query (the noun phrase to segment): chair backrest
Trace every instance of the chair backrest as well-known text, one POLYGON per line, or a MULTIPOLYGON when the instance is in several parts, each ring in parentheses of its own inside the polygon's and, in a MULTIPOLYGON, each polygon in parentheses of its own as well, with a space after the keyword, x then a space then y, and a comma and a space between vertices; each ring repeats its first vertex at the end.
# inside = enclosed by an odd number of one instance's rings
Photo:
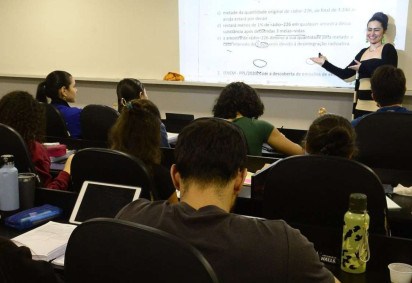
MULTIPOLYGON (((355 159, 367 165, 372 168, 375 168, 398 171, 410 171, 409 174, 403 174, 410 176, 409 182, 412 182, 412 128, 412 113, 386 112, 378 112, 366 116, 356 125, 355 129, 357 136, 357 143, 359 152, 355 159)), ((382 180, 385 184, 389 181, 382 180)), ((403 180, 393 180, 398 182, 403 180)), ((394 181, 388 180, 392 183, 394 181)))
POLYGON ((34 166, 31 159, 29 151, 26 144, 20 134, 12 128, 4 124, 0 124, 0 155, 7 154, 12 154, 14 157, 15 166, 18 170, 19 173, 26 172, 36 173, 34 166))
POLYGON ((91 104, 84 107, 80 115, 80 119, 82 134, 82 138, 88 140, 108 141, 108 135, 109 131, 119 117, 119 112, 112 108, 108 106, 104 105, 91 104))
POLYGON ((122 220, 102 218, 97 218, 79 225, 72 233, 69 239, 65 255, 65 282, 201 282, 218 282, 216 275, 208 262, 199 251, 186 242, 172 235, 154 228, 122 220))
POLYGON ((412 113, 386 112, 378 112, 366 116, 356 125, 355 129, 357 136, 357 143, 359 150, 356 159, 369 166, 378 168, 407 169, 412 170, 412 130, 412 113))
POLYGON ((158 195, 154 188, 151 178, 143 162, 131 155, 116 150, 100 148, 87 148, 78 151, 73 157, 71 165, 71 173, 73 188, 73 190, 79 192, 84 181, 93 181, 134 186, 140 186, 142 190, 140 197, 149 199, 152 197, 158 200, 158 195))
POLYGON ((278 161, 273 165, 267 177, 263 194, 263 217, 271 219, 283 219, 288 222, 320 226, 325 226, 337 228, 342 227, 344 214, 348 210, 349 202, 350 193, 362 193, 367 195, 368 205, 368 212, 370 216, 370 231, 376 233, 387 234, 386 218, 387 210, 386 199, 383 187, 379 179, 371 169, 361 163, 351 160, 338 157, 313 155, 287 157, 278 161))
POLYGON ((70 136, 66 123, 62 115, 59 110, 54 107, 53 105, 46 103, 40 103, 45 106, 46 124, 46 136, 58 137, 62 137, 66 138, 70 136))
POLYGON ((170 113, 165 113, 166 119, 164 120, 163 121, 168 132, 176 133, 180 133, 184 127, 194 120, 194 115, 190 114, 170 113))

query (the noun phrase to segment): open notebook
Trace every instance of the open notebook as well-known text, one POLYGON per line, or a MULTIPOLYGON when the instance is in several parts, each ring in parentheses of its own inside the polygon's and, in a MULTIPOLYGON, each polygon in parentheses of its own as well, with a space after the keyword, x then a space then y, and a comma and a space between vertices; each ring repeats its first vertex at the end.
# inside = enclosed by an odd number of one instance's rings
POLYGON ((54 259, 64 254, 67 244, 69 238, 72 232, 76 227, 76 225, 59 223, 51 221, 49 222, 32 230, 31 230, 12 239, 19 247, 23 245, 29 247, 32 253, 33 259, 38 260, 44 260, 49 261, 54 259))

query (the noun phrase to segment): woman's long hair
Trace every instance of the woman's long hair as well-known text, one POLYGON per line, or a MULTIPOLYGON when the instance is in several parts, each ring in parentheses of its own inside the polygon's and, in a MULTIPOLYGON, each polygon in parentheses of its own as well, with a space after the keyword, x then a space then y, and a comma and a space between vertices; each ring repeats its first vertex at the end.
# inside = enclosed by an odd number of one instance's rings
POLYGON ((120 116, 111 130, 109 136, 109 142, 112 149, 118 150, 132 155, 143 161, 151 172, 153 164, 160 164, 160 112, 155 104, 148 100, 134 99, 126 104, 120 116))
POLYGON ((27 145, 29 149, 34 141, 41 141, 45 132, 45 109, 39 102, 35 100, 33 96, 27 92, 23 91, 14 91, 7 94, 0 99, 0 122, 9 126, 16 130, 20 134, 27 145))

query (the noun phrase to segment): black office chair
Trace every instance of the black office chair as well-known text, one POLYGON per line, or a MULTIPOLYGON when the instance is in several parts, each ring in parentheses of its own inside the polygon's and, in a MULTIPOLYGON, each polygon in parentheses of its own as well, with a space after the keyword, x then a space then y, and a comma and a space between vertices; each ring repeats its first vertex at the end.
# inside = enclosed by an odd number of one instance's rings
POLYGON ((294 223, 341 228, 343 224, 343 217, 349 206, 349 195, 356 192, 366 194, 368 199, 368 212, 370 216, 370 231, 375 233, 388 234, 386 222, 387 206, 384 190, 379 179, 371 169, 360 163, 352 160, 331 156, 307 155, 289 157, 278 161, 273 165, 267 177, 263 194, 263 217, 271 219, 283 219, 290 223, 294 223))
POLYGON ((401 183, 408 186, 412 185, 412 114, 408 113, 384 112, 376 112, 365 117, 356 125, 355 129, 357 136, 357 143, 359 152, 355 159, 374 169, 381 178, 383 183, 395 185, 401 183))
POLYGON ((36 173, 34 166, 31 159, 29 151, 26 144, 20 134, 12 128, 4 124, 0 124, 0 155, 8 154, 12 154, 14 157, 15 166, 20 173, 27 172, 36 173))
POLYGON ((199 251, 186 242, 172 235, 154 228, 122 220, 103 218, 96 218, 82 224, 73 231, 69 239, 65 255, 65 282, 190 282, 219 282, 211 266, 199 251))
POLYGON ((40 103, 45 106, 46 122, 46 136, 53 137, 59 137, 66 138, 70 136, 66 123, 62 115, 59 110, 54 107, 53 105, 46 103, 40 103))
POLYGON ((100 148, 87 148, 78 151, 73 157, 71 165, 71 173, 73 188, 73 190, 79 192, 84 181, 93 181, 142 187, 142 191, 140 197, 150 199, 158 199, 158 195, 153 186, 151 177, 142 161, 126 153, 115 150, 100 148))
POLYGON ((168 132, 176 133, 180 133, 185 126, 191 123, 194 119, 194 115, 189 114, 169 113, 165 113, 166 118, 163 122, 168 132))
POLYGON ((81 113, 80 118, 81 127, 82 133, 82 138, 88 140, 94 140, 107 142, 108 136, 109 131, 119 117, 119 112, 112 108, 108 106, 104 105, 91 104, 84 107, 81 113))

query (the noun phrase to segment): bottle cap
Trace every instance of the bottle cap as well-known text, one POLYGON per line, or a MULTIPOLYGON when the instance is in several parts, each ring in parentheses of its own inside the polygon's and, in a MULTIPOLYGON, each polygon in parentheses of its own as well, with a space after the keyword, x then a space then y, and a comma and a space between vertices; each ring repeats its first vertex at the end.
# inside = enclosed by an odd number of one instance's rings
POLYGON ((14 162, 14 156, 9 154, 4 154, 6 155, 1 155, 1 164, 5 164, 9 163, 14 162))
POLYGON ((357 193, 353 193, 350 195, 349 202, 349 211, 357 213, 362 213, 366 211, 367 207, 367 197, 365 194, 357 193))

